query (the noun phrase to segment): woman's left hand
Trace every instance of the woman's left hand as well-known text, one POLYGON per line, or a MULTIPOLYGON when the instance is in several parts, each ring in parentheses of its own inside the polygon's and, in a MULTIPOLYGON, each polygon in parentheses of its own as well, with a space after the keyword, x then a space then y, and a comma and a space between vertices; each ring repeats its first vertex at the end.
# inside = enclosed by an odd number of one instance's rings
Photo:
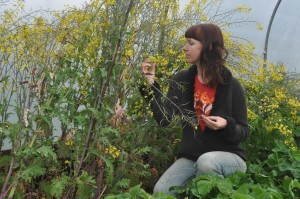
POLYGON ((202 115, 203 121, 205 122, 206 126, 214 130, 218 130, 226 127, 227 125, 227 120, 221 117, 217 116, 208 116, 202 115))

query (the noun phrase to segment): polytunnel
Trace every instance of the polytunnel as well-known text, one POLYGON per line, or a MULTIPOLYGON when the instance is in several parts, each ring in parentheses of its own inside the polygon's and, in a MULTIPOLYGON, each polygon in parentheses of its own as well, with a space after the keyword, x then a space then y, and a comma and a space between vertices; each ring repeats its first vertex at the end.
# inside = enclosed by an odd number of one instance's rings
POLYGON ((252 0, 225 0, 221 6, 225 9, 231 9, 239 5, 243 5, 251 8, 251 12, 248 15, 249 18, 255 21, 263 26, 263 30, 257 30, 253 25, 245 23, 244 25, 237 26, 233 26, 231 30, 233 35, 244 38, 253 43, 256 47, 256 53, 262 57, 264 57, 265 49, 267 49, 267 59, 272 62, 277 63, 283 63, 287 68, 289 72, 300 72, 300 57, 298 51, 300 45, 300 41, 299 37, 300 33, 300 1, 296 0, 270 0, 266 1, 252 0), (268 27, 269 29, 269 35, 268 32, 268 27))

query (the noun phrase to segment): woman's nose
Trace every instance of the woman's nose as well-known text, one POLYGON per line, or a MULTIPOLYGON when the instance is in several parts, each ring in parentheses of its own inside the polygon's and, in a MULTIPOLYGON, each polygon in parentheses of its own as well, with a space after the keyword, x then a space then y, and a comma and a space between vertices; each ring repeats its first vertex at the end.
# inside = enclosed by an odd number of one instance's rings
POLYGON ((185 51, 187 51, 187 49, 186 44, 185 44, 182 49, 185 51))

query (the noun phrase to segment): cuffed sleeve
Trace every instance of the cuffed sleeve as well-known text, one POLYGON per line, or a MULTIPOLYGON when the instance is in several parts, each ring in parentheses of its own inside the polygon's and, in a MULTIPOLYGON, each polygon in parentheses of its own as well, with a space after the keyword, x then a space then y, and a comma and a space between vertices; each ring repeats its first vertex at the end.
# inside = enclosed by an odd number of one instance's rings
POLYGON ((242 142, 248 137, 249 131, 248 123, 247 118, 247 112, 245 96, 244 91, 240 83, 234 77, 232 84, 232 94, 233 92, 232 101, 232 117, 226 116, 223 118, 227 120, 227 125, 224 130, 225 131, 226 139, 231 142, 234 143, 238 143, 242 142))
POLYGON ((175 81, 174 78, 170 81, 168 92, 166 96, 165 97, 161 90, 160 86, 156 81, 151 85, 143 85, 139 87, 139 90, 141 94, 150 105, 154 117, 156 121, 160 126, 165 127, 169 125, 172 119, 176 113, 177 105, 176 107, 176 102, 178 98, 175 94, 176 92, 176 88, 173 82, 175 81))

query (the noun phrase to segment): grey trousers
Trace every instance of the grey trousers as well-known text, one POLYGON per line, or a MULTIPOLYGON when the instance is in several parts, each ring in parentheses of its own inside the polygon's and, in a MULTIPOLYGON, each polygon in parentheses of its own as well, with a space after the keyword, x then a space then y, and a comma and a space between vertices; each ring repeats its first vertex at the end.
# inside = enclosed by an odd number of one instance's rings
POLYGON ((200 156, 196 162, 185 158, 181 158, 175 161, 160 178, 156 184, 154 188, 154 193, 161 192, 167 193, 175 196, 175 193, 169 191, 169 188, 173 186, 182 186, 186 184, 190 180, 202 174, 215 174, 220 176, 225 177, 234 172, 238 170, 245 172, 247 167, 245 161, 237 155, 229 152, 217 151, 209 152, 204 154, 200 156))

